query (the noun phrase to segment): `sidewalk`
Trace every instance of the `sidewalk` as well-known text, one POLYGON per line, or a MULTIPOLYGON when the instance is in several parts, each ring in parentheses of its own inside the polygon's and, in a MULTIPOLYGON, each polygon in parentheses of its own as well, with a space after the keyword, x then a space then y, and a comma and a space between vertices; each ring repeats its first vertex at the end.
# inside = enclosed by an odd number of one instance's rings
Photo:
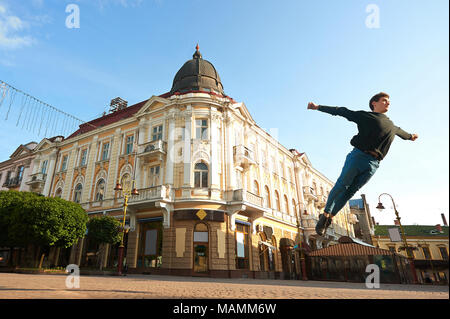
POLYGON ((5 299, 104 299, 140 299, 144 298, 157 299, 221 299, 225 298, 230 299, 449 299, 449 286, 398 285, 382 284, 379 289, 367 289, 363 283, 323 282, 315 281, 233 279, 226 279, 149 275, 129 275, 124 277, 108 276, 80 276, 80 288, 67 289, 66 284, 66 275, 39 275, 8 273, 0 273, 0 298, 5 299))

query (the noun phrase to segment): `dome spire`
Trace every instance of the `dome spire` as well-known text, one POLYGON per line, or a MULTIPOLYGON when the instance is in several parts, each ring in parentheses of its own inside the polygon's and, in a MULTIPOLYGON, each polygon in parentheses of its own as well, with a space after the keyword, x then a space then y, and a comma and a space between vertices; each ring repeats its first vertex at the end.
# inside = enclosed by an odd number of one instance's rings
POLYGON ((202 56, 201 53, 199 51, 199 47, 198 42, 196 46, 196 51, 193 56, 194 59, 198 59, 200 58, 201 60, 202 56))

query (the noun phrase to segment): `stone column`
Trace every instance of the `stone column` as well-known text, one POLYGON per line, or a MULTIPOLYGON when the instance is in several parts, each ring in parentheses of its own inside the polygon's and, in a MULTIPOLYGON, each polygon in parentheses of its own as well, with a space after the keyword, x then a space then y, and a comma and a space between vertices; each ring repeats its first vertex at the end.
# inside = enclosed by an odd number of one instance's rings
POLYGON ((120 151, 120 147, 122 139, 121 138, 121 129, 119 128, 115 130, 110 146, 111 145, 108 170, 108 174, 106 190, 106 198, 112 198, 114 195, 114 188, 116 185, 118 170, 120 151))
POLYGON ((55 172, 54 173, 55 168, 57 153, 56 149, 54 149, 51 154, 49 158, 49 164, 47 170, 47 174, 45 182, 44 189, 42 193, 45 196, 49 196, 50 191, 51 187, 52 177, 53 177, 55 172))
POLYGON ((88 157, 86 170, 85 177, 85 184, 83 187, 82 194, 82 198, 88 198, 88 197, 91 193, 91 186, 93 178, 93 174, 95 169, 95 163, 97 159, 98 137, 98 135, 95 135, 91 143, 88 148, 88 157))
POLYGON ((174 181, 174 161, 175 151, 174 153, 175 147, 175 110, 173 109, 169 111, 168 118, 169 122, 168 127, 168 142, 167 147, 166 170, 166 179, 164 184, 168 184, 173 185, 174 181))
POLYGON ((184 146, 183 161, 184 165, 183 176, 183 186, 187 189, 183 189, 182 197, 190 197, 191 179, 191 145, 192 123, 192 110, 190 105, 188 104, 187 109, 184 113, 185 119, 185 137, 184 146))
POLYGON ((223 117, 216 111, 211 114, 211 120, 210 118, 211 125, 210 134, 211 156, 210 167, 211 183, 210 187, 211 191, 211 196, 214 197, 220 196, 220 182, 219 169, 220 171, 219 164, 218 154, 220 139, 220 134, 218 128, 218 123, 223 117))
POLYGON ((225 135, 226 141, 224 146, 225 148, 225 159, 226 163, 225 165, 227 169, 227 178, 226 178, 228 182, 226 186, 226 190, 234 190, 236 187, 236 178, 233 159, 233 152, 234 122, 231 113, 226 111, 225 124, 225 135))

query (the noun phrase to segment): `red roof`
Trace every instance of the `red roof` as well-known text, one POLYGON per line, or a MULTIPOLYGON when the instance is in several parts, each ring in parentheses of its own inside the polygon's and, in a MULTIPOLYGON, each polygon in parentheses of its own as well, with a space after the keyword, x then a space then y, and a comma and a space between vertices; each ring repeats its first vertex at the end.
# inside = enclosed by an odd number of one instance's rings
MULTIPOLYGON (((148 101, 148 99, 128 107, 122 110, 114 112, 80 125, 78 130, 71 134, 67 139, 93 130, 97 128, 111 124, 120 120, 128 118, 139 111, 142 106, 148 101)), ((236 102, 230 97, 225 95, 217 94, 213 92, 193 91, 187 92, 170 94, 170 92, 159 95, 159 97, 166 98, 170 97, 172 95, 183 95, 189 93, 196 93, 200 92, 227 98, 234 102, 236 102)))
POLYGON ((80 125, 78 130, 73 133, 66 138, 76 137, 75 136, 88 132, 97 128, 105 126, 111 124, 120 120, 128 118, 137 113, 140 109, 148 100, 143 101, 138 103, 121 110, 114 112, 80 125))

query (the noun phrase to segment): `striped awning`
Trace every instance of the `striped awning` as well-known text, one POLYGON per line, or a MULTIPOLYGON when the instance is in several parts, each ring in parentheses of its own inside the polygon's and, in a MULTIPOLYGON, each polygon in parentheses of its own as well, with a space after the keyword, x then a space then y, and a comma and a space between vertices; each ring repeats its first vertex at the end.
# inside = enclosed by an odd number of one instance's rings
POLYGON ((378 255, 394 255, 391 251, 374 247, 371 247, 359 244, 353 243, 346 243, 344 244, 338 244, 328 247, 313 251, 309 255, 310 257, 319 256, 357 256, 378 255))

